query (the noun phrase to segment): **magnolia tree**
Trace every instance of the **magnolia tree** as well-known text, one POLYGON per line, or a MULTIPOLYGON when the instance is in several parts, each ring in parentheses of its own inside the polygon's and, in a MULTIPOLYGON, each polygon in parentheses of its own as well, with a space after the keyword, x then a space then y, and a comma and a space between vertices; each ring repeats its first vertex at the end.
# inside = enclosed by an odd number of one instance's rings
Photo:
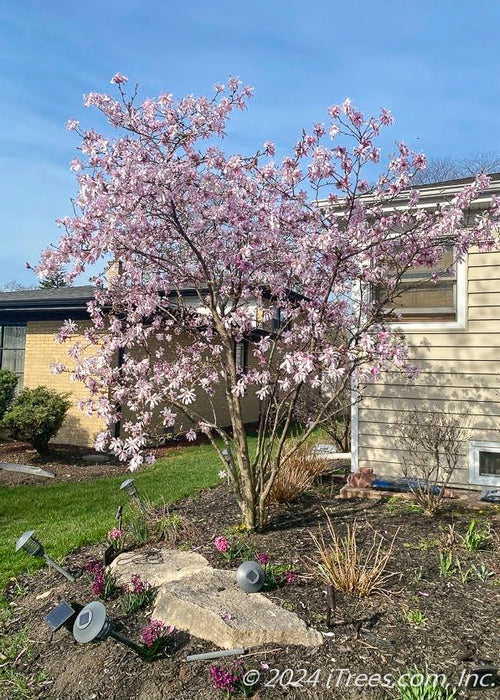
MULTIPOLYGON (((68 281, 100 262, 103 273, 94 277, 96 297, 88 306, 92 325, 83 331, 88 344, 98 344, 90 355, 81 341, 71 346, 72 368, 55 363, 54 372, 68 371, 87 388, 90 398, 81 401, 82 408, 103 418, 108 429, 98 436, 96 448, 113 452, 133 470, 151 459, 147 450, 161 431, 183 430, 191 440, 200 432, 208 436, 226 469, 246 525, 251 529, 264 525, 267 498, 277 472, 328 413, 345 397, 348 386, 391 368, 412 374, 403 338, 391 332, 386 311, 398 291, 398 282, 409 267, 434 266, 453 243, 456 259, 462 260, 471 244, 492 246, 492 211, 465 227, 465 216, 470 204, 489 183, 483 175, 434 212, 420 207, 418 190, 405 191, 416 171, 425 167, 425 159, 400 142, 383 167, 376 137, 394 120, 388 111, 368 119, 348 101, 328 109, 328 121, 303 132, 290 155, 277 162, 273 143, 267 142, 251 156, 229 155, 220 146, 232 110, 245 108, 253 90, 232 77, 226 85, 215 85, 213 97, 186 97, 177 101, 169 93, 138 103, 137 89, 128 96, 125 76, 115 74, 116 97, 93 93, 85 96, 85 106, 98 108, 108 120, 105 134, 83 128, 72 119, 67 126, 79 134, 81 155, 70 163, 80 185, 73 216, 59 220, 65 231, 57 245, 44 253, 37 273, 52 278, 64 264, 68 281), (329 387, 310 415, 299 440, 287 441, 302 390, 329 387), (244 403, 251 394, 261 403, 256 442, 250 446, 245 427, 244 403), (234 345, 246 341, 249 361, 242 367, 234 345), (117 263, 117 273, 106 282, 105 267, 109 259, 117 263), (221 413, 229 415, 230 429, 221 428, 221 413), (121 421, 121 437, 114 437, 115 422, 121 421), (279 323, 259 324, 278 317, 279 323)), ((78 328, 70 320, 60 329, 59 340, 67 342, 78 328)))

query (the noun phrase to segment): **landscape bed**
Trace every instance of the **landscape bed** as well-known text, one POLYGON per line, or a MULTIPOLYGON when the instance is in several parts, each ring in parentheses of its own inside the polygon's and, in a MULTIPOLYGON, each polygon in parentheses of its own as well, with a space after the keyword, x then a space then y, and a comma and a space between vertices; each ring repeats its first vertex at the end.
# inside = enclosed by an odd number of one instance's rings
MULTIPOLYGON (((332 485, 326 482, 305 493, 295 505, 271 509, 269 529, 264 533, 240 537, 258 553, 267 553, 272 562, 295 567, 299 579, 264 594, 324 634, 324 645, 312 648, 294 646, 251 650, 251 654, 242 658, 245 670, 258 669, 261 677, 252 697, 324 698, 400 698, 395 688, 346 685, 346 672, 339 677, 340 669, 349 669, 350 674, 390 674, 393 679, 412 671, 446 674, 453 687, 462 675, 487 662, 498 666, 500 659, 500 612, 499 513, 493 510, 481 513, 460 509, 450 502, 437 518, 425 517, 416 505, 395 499, 381 501, 343 500, 336 498, 343 481, 336 479, 332 485), (355 526, 361 547, 372 539, 374 530, 381 534, 388 547, 395 536, 393 552, 386 571, 393 574, 382 591, 364 598, 339 593, 329 628, 326 623, 326 585, 316 576, 316 554, 310 535, 325 531, 326 515, 342 536, 348 525, 355 526), (468 551, 463 539, 473 519, 489 523, 491 539, 479 551, 468 551), (448 556, 452 564, 445 569, 448 556)), ((228 667, 229 663, 209 661, 186 663, 187 654, 214 651, 214 645, 180 632, 172 635, 164 657, 148 664, 126 648, 110 639, 100 644, 78 645, 64 628, 52 635, 42 617, 63 598, 85 603, 95 598, 89 576, 83 573, 72 585, 45 567, 34 575, 20 577, 6 588, 10 609, 4 620, 5 644, 21 635, 10 662, 11 676, 1 675, 4 697, 89 698, 196 698, 205 699, 218 697, 209 670, 215 664, 228 667)), ((236 569, 241 560, 228 561, 215 549, 214 539, 240 523, 239 513, 226 484, 181 501, 170 511, 192 525, 192 540, 176 543, 204 555, 214 567, 236 569)), ((124 617, 118 598, 105 601, 110 615, 121 625, 123 634, 137 641, 148 618, 148 609, 124 617)), ((67 557, 66 564, 75 574, 84 570, 87 561, 103 555, 106 544, 84 547, 67 557)), ((497 688, 479 692, 482 698, 498 698, 497 688)), ((457 697, 478 697, 477 693, 461 688, 457 697)), ((143 549, 162 545, 147 543, 143 549)))

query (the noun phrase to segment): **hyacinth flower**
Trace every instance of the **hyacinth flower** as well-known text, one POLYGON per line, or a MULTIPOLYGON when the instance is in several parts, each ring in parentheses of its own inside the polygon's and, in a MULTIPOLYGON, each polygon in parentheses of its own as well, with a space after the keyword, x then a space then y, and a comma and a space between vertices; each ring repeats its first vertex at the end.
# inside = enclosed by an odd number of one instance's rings
POLYGON ((125 542, 125 532, 117 527, 113 527, 107 534, 107 538, 109 543, 112 547, 115 552, 119 552, 123 551, 125 542))
POLYGON ((164 648, 167 644, 169 640, 175 632, 175 627, 171 625, 169 626, 165 625, 161 620, 151 619, 149 623, 142 630, 141 635, 143 647, 142 651, 144 656, 149 659, 154 659, 164 648))
POLYGON ((85 568, 92 578, 92 590, 94 594, 105 600, 111 597, 117 588, 117 585, 115 577, 105 569, 104 564, 98 560, 92 560, 87 563, 85 568))
POLYGON ((264 552, 260 552, 256 557, 257 562, 263 567, 265 575, 265 581, 263 589, 268 591, 273 590, 285 584, 290 585, 297 581, 298 575, 294 568, 292 566, 272 563, 270 555, 264 552))
POLYGON ((255 690, 255 685, 251 687, 245 685, 244 680, 245 669, 242 660, 233 660, 229 667, 214 665, 210 666, 210 677, 215 688, 226 695, 227 698, 240 692, 247 696, 250 690, 255 690))
POLYGON ((125 594, 122 599, 122 606, 124 613, 129 614, 138 610, 152 605, 156 596, 157 589, 150 583, 141 578, 140 574, 135 574, 131 576, 131 580, 125 589, 125 594))
POLYGON ((250 558, 252 555, 252 549, 246 542, 242 541, 242 537, 247 533, 244 529, 238 527, 234 532, 230 539, 223 535, 214 537, 213 542, 216 549, 227 561, 231 562, 237 558, 246 559, 250 558))

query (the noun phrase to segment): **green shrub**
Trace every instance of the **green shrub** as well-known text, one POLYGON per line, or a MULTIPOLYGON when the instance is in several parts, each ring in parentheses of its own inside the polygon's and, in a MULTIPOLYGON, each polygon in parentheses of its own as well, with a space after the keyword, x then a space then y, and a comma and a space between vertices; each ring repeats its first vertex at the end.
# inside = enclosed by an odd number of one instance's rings
POLYGON ((46 387, 42 386, 33 389, 25 389, 15 398, 3 419, 3 423, 10 431, 13 438, 29 442, 42 455, 47 453, 49 440, 57 433, 61 426, 71 403, 68 398, 69 394, 61 394, 46 387))
POLYGON ((17 377, 15 373, 8 369, 0 369, 0 421, 13 401, 17 384, 17 377))

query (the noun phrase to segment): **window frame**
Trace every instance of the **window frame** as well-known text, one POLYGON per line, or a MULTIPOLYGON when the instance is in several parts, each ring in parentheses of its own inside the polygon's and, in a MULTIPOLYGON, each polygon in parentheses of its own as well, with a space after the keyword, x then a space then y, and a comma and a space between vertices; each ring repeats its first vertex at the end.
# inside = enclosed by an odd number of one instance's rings
POLYGON ((234 345, 233 354, 237 370, 241 369, 242 373, 245 374, 248 368, 248 343, 246 339, 239 341, 234 341, 234 345), (241 349, 242 364, 238 364, 238 348, 242 348, 241 349))
POLYGON ((420 331, 452 329, 465 329, 467 324, 467 257, 463 261, 456 263, 456 279, 455 320, 433 320, 433 314, 430 314, 426 319, 406 321, 404 319, 392 322, 388 324, 391 329, 405 331, 420 331))
POLYGON ((469 483, 475 485, 490 487, 500 487, 500 475, 486 475, 480 473, 480 452, 491 452, 500 454, 500 442, 471 440, 469 443, 469 483))
POLYGON ((17 391, 21 391, 24 387, 25 364, 26 354, 26 322, 10 322, 0 321, 0 369, 11 369, 11 368, 3 366, 3 358, 5 350, 12 351, 22 351, 22 371, 18 372, 12 370, 18 378, 17 391), (14 348, 4 347, 4 340, 5 328, 13 328, 11 327, 24 328, 24 346, 22 348, 14 348))

